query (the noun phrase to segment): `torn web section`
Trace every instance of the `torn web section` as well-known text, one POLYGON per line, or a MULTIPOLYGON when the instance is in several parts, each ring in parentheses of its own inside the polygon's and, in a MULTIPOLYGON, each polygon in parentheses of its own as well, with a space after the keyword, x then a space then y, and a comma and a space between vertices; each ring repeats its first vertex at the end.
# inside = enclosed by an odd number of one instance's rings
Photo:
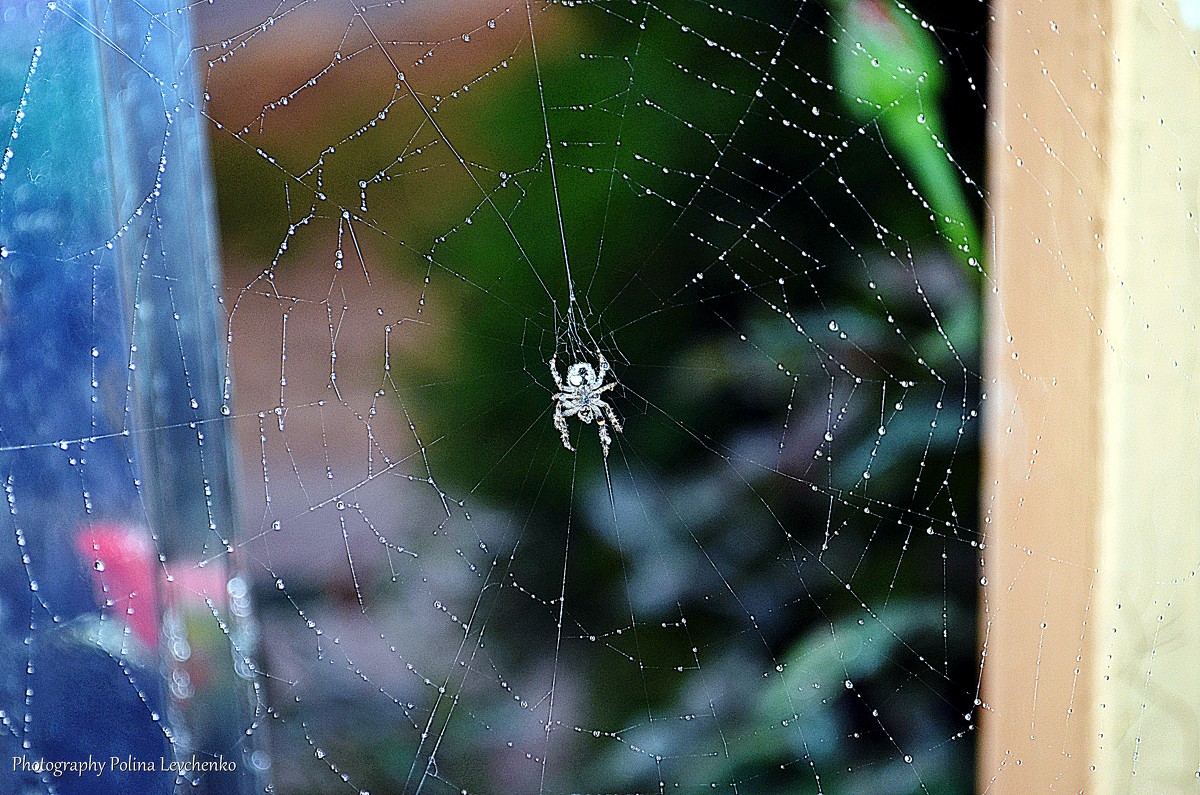
POLYGON ((220 427, 205 434, 205 424, 220 416, 220 370, 202 354, 215 348, 211 275, 197 262, 207 256, 203 161, 196 163, 196 127, 187 121, 186 76, 180 78, 178 57, 187 53, 186 25, 169 29, 159 16, 170 9, 118 2, 100 8, 0 3, 6 33, 0 49, 0 111, 10 134, 0 173, 0 290, 4 308, 0 347, 0 454, 6 491, 3 591, 3 741, 7 764, 0 771, 4 791, 85 793, 170 792, 181 783, 198 792, 239 792, 253 783, 255 766, 248 750, 246 702, 237 696, 251 674, 246 651, 232 657, 248 606, 243 589, 226 572, 229 544, 212 545, 208 570, 200 553, 183 554, 198 519, 184 510, 189 502, 208 506, 198 526, 205 534, 230 533, 220 427), (166 455, 168 423, 191 431, 191 445, 180 445, 167 468, 145 454, 166 455), (107 765, 80 775, 53 775, 53 766, 90 761, 107 765), (233 763, 216 772, 178 772, 169 765, 202 766, 223 758, 233 763), (185 420, 161 403, 177 403, 194 414, 185 420))

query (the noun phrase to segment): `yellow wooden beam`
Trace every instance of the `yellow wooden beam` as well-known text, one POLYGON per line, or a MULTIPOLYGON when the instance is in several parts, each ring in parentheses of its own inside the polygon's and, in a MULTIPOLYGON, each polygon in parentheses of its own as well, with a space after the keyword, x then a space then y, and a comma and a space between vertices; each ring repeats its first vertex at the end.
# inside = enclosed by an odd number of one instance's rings
POLYGON ((1000 0, 996 5, 990 141, 990 203, 995 234, 987 352, 988 417, 984 485, 985 576, 980 775, 988 793, 1166 793, 1200 791, 1200 393, 1200 59, 1200 31, 1188 25, 1193 16, 1175 0, 1000 0))

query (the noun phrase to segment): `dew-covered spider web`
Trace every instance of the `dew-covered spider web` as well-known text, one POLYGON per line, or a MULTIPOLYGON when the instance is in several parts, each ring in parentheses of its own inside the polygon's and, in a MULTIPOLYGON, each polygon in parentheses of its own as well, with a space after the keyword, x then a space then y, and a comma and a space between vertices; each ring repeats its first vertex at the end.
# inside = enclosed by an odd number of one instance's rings
MULTIPOLYGON (((989 644, 977 595, 987 579, 979 517, 980 423, 993 398, 981 373, 981 296, 992 287, 983 178, 989 14, 985 2, 610 0, 222 1, 149 9, 124 40, 105 33, 105 4, 1 2, 3 14, 36 19, 40 37, 66 26, 168 93, 177 87, 139 45, 140 33, 195 31, 181 53, 198 91, 138 108, 167 124, 147 142, 165 152, 181 117, 208 135, 224 270, 186 300, 220 304, 210 337, 198 337, 174 277, 154 263, 203 255, 204 245, 140 226, 166 213, 154 178, 135 184, 116 231, 96 231, 88 256, 133 238, 134 263, 123 300, 84 278, 84 332, 138 318, 152 291, 169 331, 157 350, 122 341, 118 365, 170 361, 189 385, 161 399, 180 411, 143 414, 131 399, 62 443, 5 427, 4 449, 75 457, 100 441, 183 429, 173 443, 200 459, 206 512, 162 520, 155 477, 137 478, 130 498, 155 521, 197 521, 209 530, 198 552, 161 568, 209 600, 198 624, 228 639, 241 678, 258 682, 237 724, 237 748, 283 793, 963 793, 987 790, 1002 771, 974 762, 989 644), (229 566, 228 596, 214 602, 203 577, 214 566, 229 566), (226 475, 238 486, 228 523, 211 488, 226 475), (232 467, 210 450, 230 434, 232 467)), ((0 102, 11 141, 0 188, 38 184, 20 168, 25 85, 37 85, 39 56, 30 48, 0 102)), ((7 697, 2 728, 16 748, 28 735, 29 698, 7 697)), ((128 673, 142 711, 160 722, 154 686, 128 673)), ((9 472, 13 554, 23 532, 9 472)), ((84 476, 59 496, 85 503, 90 485, 84 476)), ((175 459, 162 452, 147 470, 167 480, 175 459)), ((104 652, 119 663, 133 652, 111 640, 104 652)), ((20 631, 33 638, 43 622, 21 614, 20 631)), ((188 700, 168 665, 169 699, 188 700)), ((193 742, 166 726, 167 750, 193 742)))
POLYGON ((895 4, 509 3, 367 5, 316 2, 253 11, 198 5, 202 42, 195 55, 209 99, 227 248, 228 345, 248 488, 242 549, 260 589, 261 665, 270 678, 275 776, 281 790, 316 792, 338 784, 383 792, 968 792, 979 673, 973 605, 980 564, 975 518, 979 194, 984 6, 970 2, 941 22, 895 4), (548 366, 599 365, 612 363, 603 397, 623 424, 605 457, 597 424, 566 417, 572 454, 553 427, 556 387, 548 366), (963 139, 964 163, 945 144, 954 134, 963 139))

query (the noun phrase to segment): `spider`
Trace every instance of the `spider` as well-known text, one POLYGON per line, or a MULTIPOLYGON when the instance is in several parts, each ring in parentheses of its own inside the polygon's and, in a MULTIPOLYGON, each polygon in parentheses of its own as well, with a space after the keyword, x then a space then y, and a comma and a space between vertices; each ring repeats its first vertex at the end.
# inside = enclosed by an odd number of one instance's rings
POLYGON ((605 384, 604 380, 610 369, 609 364, 598 348, 599 373, 587 362, 576 362, 568 368, 565 384, 557 369, 556 354, 550 360, 549 367, 559 391, 551 397, 555 402, 554 427, 560 432, 563 444, 566 449, 573 451, 566 419, 576 415, 584 424, 589 424, 594 420, 597 424, 603 455, 607 457, 612 439, 608 431, 608 422, 617 433, 623 433, 622 426, 612 407, 601 398, 602 393, 618 385, 615 381, 605 384))

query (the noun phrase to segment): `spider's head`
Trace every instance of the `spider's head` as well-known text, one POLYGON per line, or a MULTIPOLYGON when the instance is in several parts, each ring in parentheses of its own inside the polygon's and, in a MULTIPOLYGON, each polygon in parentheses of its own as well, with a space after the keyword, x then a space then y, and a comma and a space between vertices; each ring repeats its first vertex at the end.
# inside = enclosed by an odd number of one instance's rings
POLYGON ((577 388, 585 383, 593 383, 596 379, 596 375, 594 370, 590 364, 586 363, 576 363, 569 368, 567 380, 570 385, 577 388))

